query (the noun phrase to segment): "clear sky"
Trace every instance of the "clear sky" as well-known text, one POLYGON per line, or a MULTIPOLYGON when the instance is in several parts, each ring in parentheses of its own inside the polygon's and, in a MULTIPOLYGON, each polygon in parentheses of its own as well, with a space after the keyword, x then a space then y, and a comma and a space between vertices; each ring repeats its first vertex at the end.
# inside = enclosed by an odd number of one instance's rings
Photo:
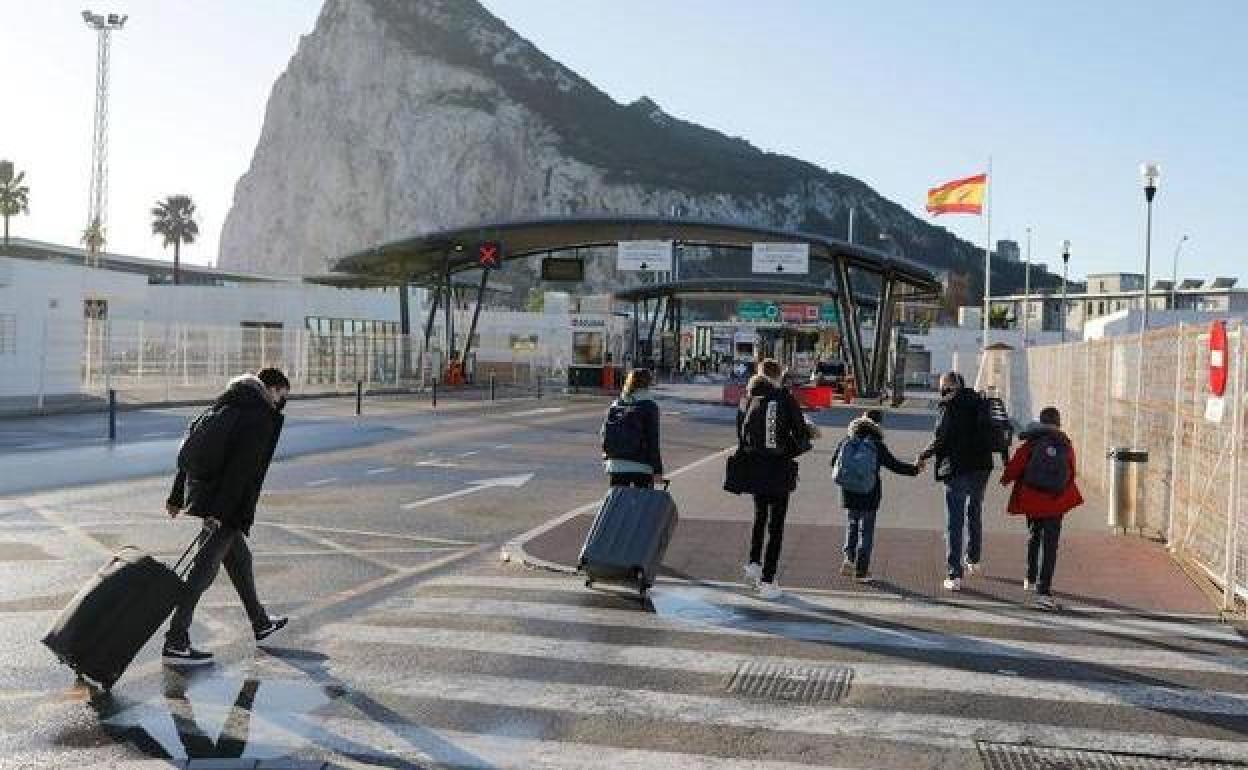
MULTIPOLYGON (((1164 171, 1155 211, 1155 271, 1168 276, 1175 242, 1188 233, 1181 271, 1191 276, 1244 275, 1248 253, 1237 227, 1248 209, 1248 2, 1127 0, 1031 2, 754 0, 485 0, 488 8, 540 48, 624 103, 647 94, 672 114, 860 178, 921 217, 927 187, 993 165, 993 236, 1024 240, 1025 227, 1032 226, 1035 259, 1057 264, 1057 241, 1072 239, 1072 272, 1142 269, 1144 215, 1138 163, 1156 159, 1164 171)), ((75 243, 85 225, 95 53, 92 36, 79 18, 82 7, 132 14, 114 44, 109 242, 112 249, 154 257, 163 252, 149 231, 147 210, 159 196, 185 191, 199 203, 203 239, 184 252, 192 262, 213 261, 222 220, 257 140, 269 89, 320 10, 315 0, 225 0, 210 4, 168 0, 124 0, 92 6, 55 0, 1 0, 0 63, 7 76, 0 122, 0 155, 29 172, 33 215, 14 221, 15 234, 75 243)), ((948 216, 935 221, 980 244, 985 226, 980 218, 948 216)))

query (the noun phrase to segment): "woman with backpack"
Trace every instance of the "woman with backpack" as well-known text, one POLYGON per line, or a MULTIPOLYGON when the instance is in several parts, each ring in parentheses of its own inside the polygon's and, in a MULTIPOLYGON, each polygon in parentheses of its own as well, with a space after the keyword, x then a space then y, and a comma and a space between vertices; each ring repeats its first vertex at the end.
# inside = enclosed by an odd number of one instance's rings
POLYGON ((759 362, 756 375, 750 379, 737 414, 738 450, 730 466, 738 477, 729 480, 732 490, 753 494, 755 510, 749 558, 744 570, 747 582, 756 585, 762 599, 775 599, 781 594, 774 581, 781 549, 790 494, 796 487, 798 472, 797 457, 811 448, 812 432, 795 397, 783 385, 784 370, 774 358, 759 362))
POLYGON ((922 472, 924 465, 907 463, 897 459, 885 443, 881 426, 883 415, 880 409, 871 409, 849 423, 847 436, 843 438, 834 451, 832 461, 834 480, 841 488, 842 502, 847 518, 846 537, 841 575, 854 575, 857 582, 864 583, 870 582, 870 563, 874 540, 875 523, 882 497, 881 466, 899 475, 916 476, 922 472))
POLYGON ((627 376, 619 398, 610 405, 601 430, 604 466, 611 487, 631 486, 649 489, 662 480, 663 466, 660 449, 660 413, 657 405, 650 396, 648 390, 652 382, 652 375, 648 369, 632 369, 627 376))
POLYGON ((1029 533, 1027 549, 1027 569, 1023 590, 1036 593, 1036 607, 1055 611, 1059 607, 1051 595, 1051 583, 1055 568, 1062 521, 1065 514, 1084 502, 1076 483, 1076 459, 1074 449, 1069 439, 1061 429, 1061 414, 1055 407, 1047 407, 1040 412, 1038 422, 1032 422, 1020 436, 1023 441, 1005 468, 1001 480, 1002 485, 1014 485, 1008 504, 1008 513, 1026 516, 1029 533))

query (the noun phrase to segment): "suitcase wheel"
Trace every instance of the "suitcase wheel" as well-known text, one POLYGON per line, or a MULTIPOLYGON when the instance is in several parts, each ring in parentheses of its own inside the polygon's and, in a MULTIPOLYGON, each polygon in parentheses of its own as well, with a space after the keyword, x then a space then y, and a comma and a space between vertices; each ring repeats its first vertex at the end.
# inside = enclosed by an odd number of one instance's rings
POLYGON ((584 582, 585 587, 588 588, 592 588, 593 584, 593 579, 588 577, 587 577, 584 582))

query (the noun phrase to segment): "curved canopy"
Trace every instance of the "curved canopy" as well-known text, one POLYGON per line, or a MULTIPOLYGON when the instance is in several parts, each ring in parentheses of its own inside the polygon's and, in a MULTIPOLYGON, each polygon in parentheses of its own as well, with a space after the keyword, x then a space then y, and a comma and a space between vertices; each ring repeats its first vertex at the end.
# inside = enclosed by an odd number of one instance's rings
POLYGON ((389 242, 342 257, 334 264, 333 271, 434 286, 444 280, 446 267, 451 273, 478 268, 476 247, 485 240, 502 242, 504 260, 574 249, 611 246, 622 240, 671 240, 691 245, 749 248, 753 242, 809 243, 812 261, 843 262, 848 266, 876 274, 889 274, 894 280, 923 293, 939 291, 939 284, 930 270, 916 262, 821 235, 788 231, 739 223, 645 217, 608 215, 524 220, 459 227, 389 242))

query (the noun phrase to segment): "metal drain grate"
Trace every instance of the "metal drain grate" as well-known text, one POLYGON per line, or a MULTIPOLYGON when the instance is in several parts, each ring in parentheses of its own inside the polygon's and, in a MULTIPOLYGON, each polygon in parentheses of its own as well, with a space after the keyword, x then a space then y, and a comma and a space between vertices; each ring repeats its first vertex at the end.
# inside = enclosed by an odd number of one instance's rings
POLYGON ((985 770, 1248 770, 1248 765, 1236 762, 1170 758, 1101 751, 987 742, 980 741, 977 745, 985 770))
POLYGON ((825 666, 796 666, 768 663, 746 662, 741 664, 728 682, 727 689, 731 693, 752 697, 807 703, 838 700, 847 694, 852 677, 852 668, 825 666))

